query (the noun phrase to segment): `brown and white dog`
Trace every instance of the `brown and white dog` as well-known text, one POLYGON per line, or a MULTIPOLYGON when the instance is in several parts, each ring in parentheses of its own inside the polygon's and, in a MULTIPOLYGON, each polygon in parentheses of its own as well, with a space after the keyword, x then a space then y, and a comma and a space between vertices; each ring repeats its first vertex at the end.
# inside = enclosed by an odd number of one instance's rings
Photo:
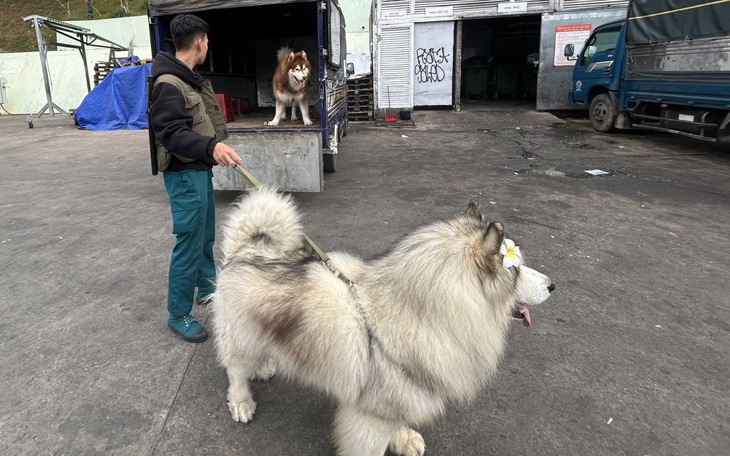
POLYGON ((309 110, 306 93, 306 83, 311 69, 311 65, 304 51, 294 52, 285 47, 278 50, 278 65, 273 78, 273 89, 276 105, 275 117, 267 125, 278 125, 281 119, 286 117, 286 107, 291 105, 291 120, 297 120, 296 108, 299 107, 304 125, 312 125, 309 115, 309 110))

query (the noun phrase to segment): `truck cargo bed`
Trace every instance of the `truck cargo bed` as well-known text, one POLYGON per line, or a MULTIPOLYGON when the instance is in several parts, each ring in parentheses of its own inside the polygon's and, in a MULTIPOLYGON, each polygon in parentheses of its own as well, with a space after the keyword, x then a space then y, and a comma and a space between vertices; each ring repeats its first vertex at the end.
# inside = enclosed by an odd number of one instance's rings
POLYGON ((295 121, 282 119, 278 126, 269 126, 266 123, 274 118, 275 111, 274 108, 256 108, 250 112, 234 116, 234 120, 226 124, 230 132, 237 132, 248 131, 263 132, 281 130, 321 130, 320 119, 310 111, 311 120, 313 121, 313 125, 305 126, 301 119, 295 121))

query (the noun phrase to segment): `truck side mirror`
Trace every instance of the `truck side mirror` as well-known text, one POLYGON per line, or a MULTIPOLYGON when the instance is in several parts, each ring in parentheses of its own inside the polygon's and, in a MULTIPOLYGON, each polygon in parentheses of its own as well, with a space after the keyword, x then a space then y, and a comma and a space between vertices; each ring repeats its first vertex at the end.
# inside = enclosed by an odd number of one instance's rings
POLYGON ((355 71, 354 68, 354 64, 352 63, 348 63, 347 62, 346 67, 347 76, 353 75, 355 71))
POLYGON ((571 57, 573 56, 575 51, 574 49, 574 45, 572 44, 566 44, 564 50, 564 56, 567 57, 571 57))

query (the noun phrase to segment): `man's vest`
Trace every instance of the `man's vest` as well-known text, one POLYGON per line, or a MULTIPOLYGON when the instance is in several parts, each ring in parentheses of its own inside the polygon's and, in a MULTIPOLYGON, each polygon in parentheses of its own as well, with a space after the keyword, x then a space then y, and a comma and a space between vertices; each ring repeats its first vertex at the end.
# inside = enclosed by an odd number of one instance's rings
MULTIPOLYGON (((193 118, 192 130, 203 136, 214 137, 220 141, 227 139, 229 135, 221 110, 209 80, 203 80, 203 88, 199 93, 192 86, 184 82, 178 77, 171 74, 162 74, 155 79, 154 86, 160 83, 168 83, 178 88, 181 92, 184 98, 187 113, 193 118)), ((173 153, 169 152, 159 141, 155 140, 157 163, 158 171, 165 171, 169 166, 173 153)), ((187 163, 196 160, 174 154, 177 159, 187 163)))

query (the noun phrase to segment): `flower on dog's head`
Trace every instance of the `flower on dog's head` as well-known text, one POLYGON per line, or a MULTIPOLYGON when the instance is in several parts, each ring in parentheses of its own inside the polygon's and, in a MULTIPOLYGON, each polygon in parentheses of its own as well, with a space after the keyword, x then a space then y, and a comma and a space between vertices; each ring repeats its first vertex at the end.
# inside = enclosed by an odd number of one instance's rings
POLYGON ((503 255, 503 267, 507 269, 511 267, 519 267, 521 263, 522 257, 519 246, 516 246, 512 240, 505 238, 500 248, 500 255, 503 255))

